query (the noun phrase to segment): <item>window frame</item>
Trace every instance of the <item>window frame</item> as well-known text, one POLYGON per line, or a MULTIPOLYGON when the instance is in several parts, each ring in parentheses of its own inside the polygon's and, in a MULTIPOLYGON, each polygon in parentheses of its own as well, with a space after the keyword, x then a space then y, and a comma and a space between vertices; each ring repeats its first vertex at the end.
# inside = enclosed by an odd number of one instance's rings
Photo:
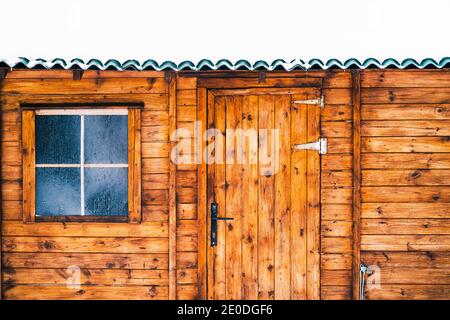
POLYGON ((42 222, 116 222, 141 223, 141 121, 141 112, 140 107, 130 106, 116 106, 118 107, 98 108, 89 107, 85 108, 75 107, 71 108, 57 107, 46 107, 22 108, 22 150, 23 172, 23 220, 25 223, 42 222), (120 113, 119 109, 128 114, 128 216, 122 216, 68 215, 64 216, 36 216, 36 161, 35 130, 35 121, 36 113, 54 114, 58 113, 75 114, 80 113, 80 109, 83 109, 83 113, 92 115, 118 112, 120 113))

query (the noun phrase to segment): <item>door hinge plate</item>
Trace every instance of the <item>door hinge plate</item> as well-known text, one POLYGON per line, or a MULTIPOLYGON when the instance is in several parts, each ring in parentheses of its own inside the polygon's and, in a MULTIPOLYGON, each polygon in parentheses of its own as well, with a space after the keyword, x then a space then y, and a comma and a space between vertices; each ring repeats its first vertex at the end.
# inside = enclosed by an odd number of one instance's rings
POLYGON ((317 140, 318 141, 307 143, 299 144, 295 144, 292 149, 301 150, 315 150, 319 151, 319 154, 326 154, 327 152, 327 139, 325 138, 321 138, 317 140))
POLYGON ((324 99, 322 95, 321 97, 317 99, 299 100, 294 100, 293 103, 296 104, 316 105, 319 105, 322 109, 324 106, 324 99))

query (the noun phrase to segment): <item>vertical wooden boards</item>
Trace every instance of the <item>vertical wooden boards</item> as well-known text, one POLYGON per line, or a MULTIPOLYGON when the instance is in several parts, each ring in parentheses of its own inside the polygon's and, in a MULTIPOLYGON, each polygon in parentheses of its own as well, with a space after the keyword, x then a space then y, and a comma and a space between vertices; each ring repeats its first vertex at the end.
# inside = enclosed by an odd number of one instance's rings
MULTIPOLYGON (((258 224, 258 298, 263 300, 274 299, 275 281, 274 275, 275 271, 274 250, 274 195, 275 197, 273 167, 261 164, 261 158, 264 157, 261 146, 265 143, 270 145, 271 137, 267 134, 265 138, 269 141, 264 141, 262 136, 260 139, 259 172, 260 176, 259 193, 258 224)), ((275 105, 274 96, 259 96, 259 129, 269 129, 274 128, 275 121, 274 117, 275 111, 275 105)))
POLYGON ((279 158, 274 161, 279 164, 275 176, 275 191, 274 216, 275 226, 274 224, 275 242, 274 248, 275 252, 275 299, 280 300, 286 300, 291 298, 291 282, 290 275, 291 263, 290 259, 291 249, 290 233, 291 223, 290 209, 291 203, 291 190, 290 186, 291 172, 291 151, 291 139, 290 135, 291 123, 291 114, 290 110, 291 102, 291 97, 288 95, 279 95, 275 97, 275 128, 280 131, 279 151, 274 154, 279 158))
POLYGON ((361 111, 360 96, 361 92, 360 85, 361 82, 359 69, 352 72, 352 82, 353 86, 352 90, 353 110, 353 179, 353 252, 352 275, 353 299, 355 300, 359 299, 360 284, 359 273, 360 266, 361 234, 361 111))
POLYGON ((257 145, 253 145, 253 137, 248 136, 252 134, 250 130, 254 130, 254 134, 258 135, 258 118, 259 112, 258 108, 259 100, 259 96, 244 96, 242 108, 242 126, 243 130, 250 133, 243 137, 249 139, 244 141, 244 154, 247 161, 243 168, 243 177, 242 186, 246 204, 243 208, 242 213, 242 273, 243 277, 242 282, 242 299, 251 300, 257 299, 258 295, 258 263, 257 265, 258 249, 257 245, 258 237, 258 199, 259 177, 257 161, 258 161, 258 150, 257 145), (252 163, 251 159, 255 159, 256 163, 252 163))
MULTIPOLYGON (((168 200, 169 210, 169 299, 173 300, 177 299, 177 225, 176 202, 176 165, 173 161, 174 159, 169 160, 169 196, 168 200)), ((175 147, 176 142, 174 140, 172 135, 176 129, 177 125, 176 120, 176 101, 177 97, 176 86, 176 77, 174 73, 166 73, 166 79, 168 83, 168 96, 169 124, 169 137, 171 150, 175 147)))
POLYGON ((35 112, 32 110, 26 110, 22 112, 22 148, 23 170, 23 221, 26 223, 34 222, 35 218, 35 112))
MULTIPOLYGON (((208 250, 207 251, 208 241, 207 236, 210 229, 208 225, 207 219, 209 211, 207 207, 207 196, 209 205, 210 192, 207 183, 207 166, 205 161, 202 161, 202 163, 197 165, 198 193, 197 200, 198 244, 198 267, 197 265, 198 273, 198 295, 199 299, 207 299, 207 292, 212 292, 207 288, 208 282, 208 276, 207 269, 209 257, 207 256, 208 250)), ((197 114, 196 119, 204 124, 205 127, 211 125, 207 118, 208 97, 207 90, 203 88, 199 88, 197 96, 197 114)), ((214 104, 209 106, 213 108, 214 104)))
POLYGON ((129 162, 128 171, 128 183, 129 223, 140 223, 142 219, 141 208, 141 110, 137 109, 129 109, 128 114, 128 164, 129 162))
MULTIPOLYGON (((292 299, 299 300, 303 300, 307 298, 306 291, 307 276, 306 271, 307 251, 306 225, 307 185, 307 150, 292 150, 291 161, 291 281, 292 299)), ((300 144, 308 142, 307 129, 307 105, 292 104, 291 111, 291 145, 300 144)))
MULTIPOLYGON (((307 157, 307 224, 306 228, 307 236, 307 299, 320 299, 320 222, 320 156, 317 150, 307 150, 307 157)), ((316 105, 307 105, 308 118, 307 137, 309 142, 317 141, 320 137, 320 108, 316 105)))

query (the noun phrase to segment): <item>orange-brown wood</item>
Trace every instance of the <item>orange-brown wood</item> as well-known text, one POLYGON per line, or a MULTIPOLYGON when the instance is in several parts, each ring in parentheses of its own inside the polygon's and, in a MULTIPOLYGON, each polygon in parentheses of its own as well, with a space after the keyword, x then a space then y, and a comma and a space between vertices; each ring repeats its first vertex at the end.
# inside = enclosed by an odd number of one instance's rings
POLYGON ((128 217, 130 223, 138 223, 142 220, 141 207, 141 134, 140 136, 141 128, 141 111, 138 109, 130 109, 128 113, 128 172, 128 197, 129 210, 128 217))
MULTIPOLYGON (((176 163, 172 162, 177 160, 172 158, 169 162, 169 178, 168 195, 169 217, 169 299, 173 300, 177 299, 177 263, 176 259, 177 253, 177 215, 176 208, 177 210, 176 201, 176 163)), ((176 131, 177 82, 175 74, 168 72, 166 78, 168 87, 167 91, 169 96, 168 102, 169 118, 169 123, 168 127, 170 136, 176 131)), ((172 136, 170 138, 170 146, 172 150, 175 146, 176 142, 172 136)))

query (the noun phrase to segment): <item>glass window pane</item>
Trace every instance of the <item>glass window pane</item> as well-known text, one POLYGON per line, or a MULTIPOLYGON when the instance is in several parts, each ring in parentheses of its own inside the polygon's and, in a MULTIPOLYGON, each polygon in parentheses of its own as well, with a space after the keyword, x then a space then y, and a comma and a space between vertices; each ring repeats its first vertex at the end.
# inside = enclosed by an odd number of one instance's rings
POLYGON ((78 215, 81 213, 80 204, 80 168, 36 168, 36 215, 46 216, 61 215, 78 215))
POLYGON ((85 215, 118 215, 123 216, 128 214, 128 168, 85 168, 85 215))
POLYGON ((127 151, 128 145, 128 134, 127 130, 128 122, 128 117, 125 115, 96 115, 94 116, 85 116, 85 163, 90 164, 101 163, 103 164, 120 163, 124 164, 128 162, 128 155, 127 151))
POLYGON ((36 128, 36 164, 73 164, 80 163, 80 116, 57 115, 47 116, 43 116, 37 115, 35 120, 36 128))

